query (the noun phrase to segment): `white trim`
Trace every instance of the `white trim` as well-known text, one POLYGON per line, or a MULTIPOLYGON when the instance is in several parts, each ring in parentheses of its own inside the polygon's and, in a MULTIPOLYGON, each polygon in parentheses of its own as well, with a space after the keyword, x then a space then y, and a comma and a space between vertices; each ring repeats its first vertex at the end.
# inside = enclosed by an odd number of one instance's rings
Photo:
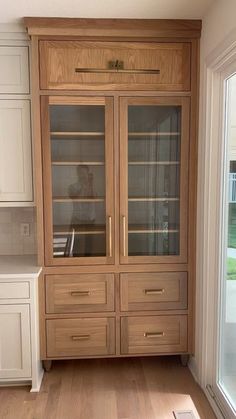
MULTIPOLYGON (((202 112, 200 119, 199 159, 198 176, 198 206, 197 253, 197 277, 196 350, 197 378, 209 399, 205 385, 214 383, 214 367, 216 363, 216 352, 215 348, 218 317, 217 310, 219 295, 219 282, 220 262, 222 249, 219 245, 221 241, 221 226, 223 222, 221 208, 224 158, 222 158, 224 148, 223 125, 218 121, 223 121, 224 101, 223 80, 235 71, 236 63, 233 72, 232 63, 236 61, 236 31, 232 31, 224 42, 217 47, 207 58, 203 66, 203 75, 202 90, 206 96, 201 106, 202 112)), ((230 416, 230 412, 226 409, 226 414, 230 416)))

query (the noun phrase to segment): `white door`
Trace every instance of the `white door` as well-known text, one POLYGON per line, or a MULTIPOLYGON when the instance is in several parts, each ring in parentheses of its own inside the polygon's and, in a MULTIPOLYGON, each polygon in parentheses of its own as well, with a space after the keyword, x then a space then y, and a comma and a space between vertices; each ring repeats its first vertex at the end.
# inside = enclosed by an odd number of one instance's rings
POLYGON ((31 375, 31 360, 30 337, 30 320, 29 305, 25 304, 20 305, 0 305, 0 380, 22 378, 29 378, 31 375))
POLYGON ((221 188, 220 231, 219 237, 221 238, 220 243, 219 278, 217 316, 215 339, 215 346, 216 350, 213 377, 213 384, 212 388, 222 407, 224 412, 227 412, 229 418, 236 418, 236 74, 231 74, 226 78, 222 78, 224 97, 223 128, 223 156, 221 188))
POLYGON ((32 166, 31 143, 30 108, 30 100, 0 100, 0 201, 11 202, 27 202, 33 200, 32 191, 32 166))

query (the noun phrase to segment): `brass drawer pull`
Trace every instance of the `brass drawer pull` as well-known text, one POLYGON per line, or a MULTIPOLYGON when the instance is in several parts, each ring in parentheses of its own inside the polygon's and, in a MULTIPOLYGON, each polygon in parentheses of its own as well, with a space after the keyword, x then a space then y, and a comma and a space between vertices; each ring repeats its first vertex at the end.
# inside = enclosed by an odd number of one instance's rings
POLYGON ((156 338, 163 337, 165 335, 164 332, 155 332, 153 333, 149 332, 145 332, 144 335, 144 337, 149 338, 156 338))
POLYGON ((109 257, 112 257, 112 218, 110 215, 108 218, 109 237, 109 257))
POLYGON ((126 217, 124 216, 122 217, 123 229, 123 255, 125 258, 126 254, 126 217))
POLYGON ((108 67, 107 69, 89 68, 75 68, 75 72, 78 73, 117 73, 138 74, 160 74, 160 70, 158 69, 125 69, 124 66, 124 62, 122 61, 117 60, 115 61, 109 61, 108 63, 108 67))
POLYGON ((71 339, 74 341, 79 341, 86 340, 90 339, 90 335, 73 335, 75 336, 71 336, 71 339))
POLYGON ((86 290, 87 291, 73 291, 71 292, 71 296, 79 297, 80 296, 88 296, 90 295, 90 291, 86 290))
POLYGON ((144 291, 146 295, 159 295, 163 294, 165 290, 163 289, 145 289, 144 291))

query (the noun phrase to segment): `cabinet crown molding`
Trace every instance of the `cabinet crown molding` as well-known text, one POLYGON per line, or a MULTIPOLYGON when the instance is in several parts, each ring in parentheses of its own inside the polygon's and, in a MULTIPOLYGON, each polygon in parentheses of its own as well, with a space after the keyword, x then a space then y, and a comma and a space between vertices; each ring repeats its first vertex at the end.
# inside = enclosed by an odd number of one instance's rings
POLYGON ((166 19, 90 19, 82 18, 30 17, 26 17, 22 20, 27 29, 29 35, 34 36, 69 36, 93 38, 93 37, 120 38, 120 39, 127 38, 137 39, 144 38, 200 38, 201 34, 202 20, 166 19))

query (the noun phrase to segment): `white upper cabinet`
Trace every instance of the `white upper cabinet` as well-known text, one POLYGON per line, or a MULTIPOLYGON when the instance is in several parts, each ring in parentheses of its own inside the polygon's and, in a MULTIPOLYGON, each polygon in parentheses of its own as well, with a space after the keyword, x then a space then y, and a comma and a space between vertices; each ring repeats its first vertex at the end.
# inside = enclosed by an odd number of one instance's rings
POLYGON ((1 204, 12 202, 29 202, 33 201, 32 174, 31 135, 30 112, 30 100, 13 100, 0 100, 0 198, 1 204))
POLYGON ((0 46, 0 94, 29 94, 29 70, 28 47, 26 46, 0 46))

